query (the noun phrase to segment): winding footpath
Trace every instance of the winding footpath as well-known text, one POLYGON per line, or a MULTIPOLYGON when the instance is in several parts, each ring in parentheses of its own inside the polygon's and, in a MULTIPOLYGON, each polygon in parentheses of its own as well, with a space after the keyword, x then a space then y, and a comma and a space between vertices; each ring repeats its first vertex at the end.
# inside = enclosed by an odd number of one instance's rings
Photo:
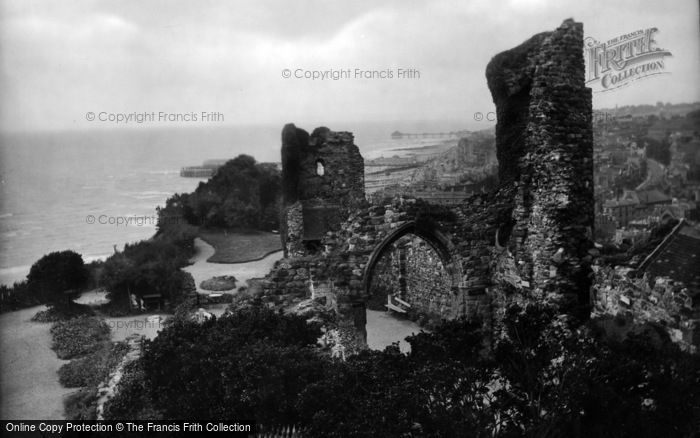
POLYGON ((57 370, 67 361, 58 359, 51 347, 50 323, 32 322, 31 318, 40 310, 45 310, 44 305, 6 313, 0 315, 0 386, 0 418, 7 420, 64 420, 63 398, 76 390, 62 387, 58 381, 57 370))
POLYGON ((233 275, 236 279, 237 287, 244 286, 249 279, 265 276, 272 268, 275 262, 283 257, 283 251, 274 252, 259 260, 241 263, 233 263, 229 264, 219 263, 210 263, 206 261, 215 253, 215 248, 200 238, 195 238, 195 242, 196 255, 190 260, 193 264, 181 269, 193 275, 198 292, 203 293, 211 293, 211 291, 202 290, 199 286, 202 281, 218 276, 233 275))

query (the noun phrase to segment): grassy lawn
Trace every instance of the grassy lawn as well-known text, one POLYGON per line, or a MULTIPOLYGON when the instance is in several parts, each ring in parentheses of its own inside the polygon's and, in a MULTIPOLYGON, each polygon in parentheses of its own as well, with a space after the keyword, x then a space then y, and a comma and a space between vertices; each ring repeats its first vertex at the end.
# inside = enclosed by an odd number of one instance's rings
POLYGON ((198 236, 215 248, 215 253, 206 261, 214 263, 242 263, 261 259, 270 253, 278 251, 282 249, 280 235, 272 233, 255 231, 247 232, 226 232, 222 230, 202 230, 198 236))

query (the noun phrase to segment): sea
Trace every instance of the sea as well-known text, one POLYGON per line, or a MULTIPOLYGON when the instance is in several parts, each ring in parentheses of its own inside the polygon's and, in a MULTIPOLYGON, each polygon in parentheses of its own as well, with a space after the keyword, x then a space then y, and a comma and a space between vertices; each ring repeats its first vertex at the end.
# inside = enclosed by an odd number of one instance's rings
MULTIPOLYGON (((180 167, 199 165, 205 160, 232 158, 244 153, 253 156, 258 162, 280 162, 281 124, 273 126, 232 126, 212 128, 139 128, 20 132, 0 132, 0 284, 10 284, 25 278, 32 264, 44 255, 55 251, 72 250, 81 254, 86 262, 105 258, 128 243, 150 238, 155 232, 156 207, 164 205, 166 199, 174 194, 193 191, 203 179, 179 177, 180 167)), ((457 123, 413 122, 387 122, 383 123, 351 123, 342 125, 342 130, 352 131, 365 159, 405 154, 407 150, 432 145, 443 141, 435 138, 390 139, 391 132, 441 132, 475 128, 457 123)))

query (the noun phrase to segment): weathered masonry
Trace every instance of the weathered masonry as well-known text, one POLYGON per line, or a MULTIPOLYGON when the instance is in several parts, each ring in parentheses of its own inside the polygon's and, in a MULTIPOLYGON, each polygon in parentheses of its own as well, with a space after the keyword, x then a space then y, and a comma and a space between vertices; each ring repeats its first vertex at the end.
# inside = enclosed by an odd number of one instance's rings
POLYGON ((479 317, 489 333, 497 326, 506 302, 535 299, 550 302, 571 318, 586 319, 590 313, 589 295, 593 216, 592 110, 591 91, 584 86, 583 25, 567 19, 557 30, 536 35, 519 46, 494 57, 486 69, 487 82, 497 108, 496 144, 501 186, 493 193, 474 196, 458 206, 440 207, 412 199, 397 199, 387 205, 369 205, 364 201, 362 159, 351 134, 319 128, 310 135, 290 124, 282 131, 282 149, 285 227, 282 236, 286 256, 264 280, 265 300, 279 305, 312 296, 324 296, 329 307, 337 312, 340 341, 349 352, 366 346, 365 310, 370 297, 370 285, 380 260, 400 239, 420 238, 439 256, 443 280, 436 286, 435 282, 414 283, 412 292, 404 295, 414 311, 432 318, 479 317), (427 289, 420 298, 420 287, 427 289))
POLYGON ((316 128, 310 136, 306 131, 296 128, 292 123, 283 128, 282 139, 283 219, 282 243, 286 257, 299 256, 316 253, 320 247, 320 241, 327 231, 338 229, 341 222, 364 202, 364 161, 351 133, 347 132, 333 132, 326 128, 316 128))
POLYGON ((511 224, 499 224, 501 234, 509 237, 508 248, 512 251, 518 275, 533 287, 529 294, 555 303, 580 317, 588 315, 588 300, 591 256, 587 253, 592 247, 593 213, 592 101, 591 90, 585 87, 585 67, 582 53, 583 25, 567 19, 557 31, 539 34, 517 47, 494 57, 487 67, 488 84, 497 107, 496 139, 500 182, 514 190, 511 224))

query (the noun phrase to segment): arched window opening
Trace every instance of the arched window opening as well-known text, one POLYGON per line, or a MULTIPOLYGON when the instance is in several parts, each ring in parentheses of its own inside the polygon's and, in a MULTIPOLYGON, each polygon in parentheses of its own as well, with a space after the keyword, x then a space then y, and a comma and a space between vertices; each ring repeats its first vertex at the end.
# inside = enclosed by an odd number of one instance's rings
POLYGON ((319 159, 316 162, 316 174, 319 176, 324 176, 325 174, 325 166, 323 160, 319 159))

